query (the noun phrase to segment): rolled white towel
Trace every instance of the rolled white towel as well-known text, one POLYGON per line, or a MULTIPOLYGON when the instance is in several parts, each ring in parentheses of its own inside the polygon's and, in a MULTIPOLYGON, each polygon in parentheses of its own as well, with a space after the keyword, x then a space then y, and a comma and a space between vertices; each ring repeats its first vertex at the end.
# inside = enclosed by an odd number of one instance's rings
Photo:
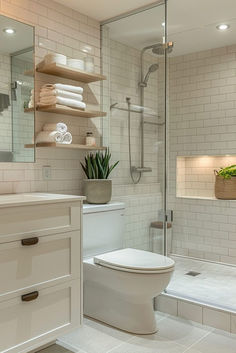
POLYGON ((28 108, 34 108, 34 101, 32 100, 30 100, 28 104, 28 108))
POLYGON ((51 105, 58 104, 75 108, 83 110, 86 108, 86 104, 83 102, 72 99, 56 96, 53 96, 49 97, 41 97, 40 100, 40 104, 45 105, 51 105))
POLYGON ((45 84, 41 87, 44 89, 52 89, 50 90, 58 89, 73 92, 79 94, 83 94, 83 88, 78 86, 69 85, 57 83, 55 84, 45 84))
POLYGON ((58 123, 52 124, 54 123, 49 124, 49 123, 44 125, 43 127, 43 131, 57 131, 62 133, 66 133, 67 131, 67 125, 64 123, 60 122, 58 123))
POLYGON ((65 144, 71 144, 72 142, 72 136, 70 132, 67 132, 63 134, 63 138, 62 143, 65 144))
POLYGON ((63 134, 57 131, 51 131, 53 132, 45 131, 41 131, 37 134, 36 139, 36 143, 51 142, 53 142, 62 143, 63 139, 63 134))
POLYGON ((48 89, 41 89, 40 93, 40 97, 58 96, 66 98, 74 99, 80 101, 84 100, 83 99, 83 96, 81 94, 77 94, 72 92, 67 91, 58 89, 52 89, 54 90, 48 89))

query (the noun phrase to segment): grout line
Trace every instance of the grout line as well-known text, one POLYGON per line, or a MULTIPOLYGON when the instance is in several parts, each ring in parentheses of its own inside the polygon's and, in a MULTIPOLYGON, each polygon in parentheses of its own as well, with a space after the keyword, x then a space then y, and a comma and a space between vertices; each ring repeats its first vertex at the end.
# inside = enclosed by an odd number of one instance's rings
POLYGON ((210 331, 208 332, 195 342, 186 349, 183 353, 187 353, 192 347, 201 341, 205 338, 214 331, 210 331))
POLYGON ((135 338, 135 336, 131 336, 131 338, 130 338, 126 341, 121 343, 107 351, 104 353, 109 353, 113 351, 115 349, 116 349, 121 346, 126 344, 127 343, 128 343, 135 338))

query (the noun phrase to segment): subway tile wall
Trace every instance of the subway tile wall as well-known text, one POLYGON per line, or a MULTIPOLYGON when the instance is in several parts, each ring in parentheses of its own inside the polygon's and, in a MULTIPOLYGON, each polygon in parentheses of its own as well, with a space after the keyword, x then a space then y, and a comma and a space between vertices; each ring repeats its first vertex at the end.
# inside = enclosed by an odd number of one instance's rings
POLYGON ((224 47, 176 57, 170 58, 169 87, 170 97, 169 116, 169 207, 174 210, 173 236, 172 252, 179 254, 227 263, 236 264, 236 230, 235 226, 236 206, 236 201, 223 201, 214 199, 214 169, 235 162, 236 144, 236 45, 224 47), (230 158, 224 155, 233 155, 230 158), (178 186, 176 190, 176 178, 178 186))
MULTIPOLYGON (((45 54, 49 52, 58 52, 73 58, 80 57, 85 46, 90 46, 90 53, 94 58, 96 71, 100 72, 100 26, 98 22, 86 16, 66 7, 52 1, 42 0, 0 0, 0 13, 23 22, 35 26, 35 44, 36 64, 42 60, 45 54)), ((58 150, 50 148, 42 148, 36 150, 36 163, 0 163, 0 193, 29 192, 35 191, 74 194, 82 194, 82 181, 84 177, 79 162, 83 159, 85 152, 70 150, 58 150), (42 168, 45 164, 52 167, 52 179, 47 181, 43 179, 42 168)), ((44 123, 62 121, 66 123, 70 132, 73 134, 73 143, 84 143, 85 135, 87 131, 93 131, 99 145, 101 137, 101 118, 91 119, 75 118, 62 115, 51 114, 36 112, 36 132, 40 131, 44 123)), ((88 106, 97 110, 100 102, 100 83, 93 83, 85 86, 84 100, 88 103, 88 106)), ((58 83, 58 78, 38 73, 36 76, 36 102, 40 88, 43 83, 58 83)), ((63 83, 75 83, 72 81, 63 79, 59 79, 63 83)))

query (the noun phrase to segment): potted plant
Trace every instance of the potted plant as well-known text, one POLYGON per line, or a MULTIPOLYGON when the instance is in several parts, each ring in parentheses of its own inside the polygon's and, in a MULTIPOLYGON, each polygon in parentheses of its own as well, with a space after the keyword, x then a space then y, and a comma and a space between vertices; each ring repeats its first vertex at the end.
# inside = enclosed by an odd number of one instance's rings
POLYGON ((215 187, 215 197, 219 199, 229 200, 233 200, 236 199, 236 165, 232 165, 224 168, 220 168, 220 170, 219 171, 215 171, 216 176, 215 187))
POLYGON ((113 169, 116 167, 119 161, 110 166, 111 155, 108 149, 104 152, 106 153, 98 152, 95 154, 89 153, 85 158, 85 163, 80 163, 87 177, 84 181, 84 190, 86 198, 88 203, 97 204, 103 204, 107 203, 111 200, 112 190, 112 180, 108 178, 113 169))

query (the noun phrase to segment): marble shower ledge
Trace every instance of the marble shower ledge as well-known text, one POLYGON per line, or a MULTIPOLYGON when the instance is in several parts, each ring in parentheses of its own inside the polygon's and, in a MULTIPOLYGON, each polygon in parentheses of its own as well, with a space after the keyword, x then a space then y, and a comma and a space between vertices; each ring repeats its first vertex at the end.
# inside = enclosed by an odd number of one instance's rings
POLYGON ((177 199, 192 199, 203 200, 218 201, 228 201, 232 202, 233 201, 235 202, 236 200, 230 200, 218 199, 214 197, 210 197, 198 196, 176 196, 177 199))

